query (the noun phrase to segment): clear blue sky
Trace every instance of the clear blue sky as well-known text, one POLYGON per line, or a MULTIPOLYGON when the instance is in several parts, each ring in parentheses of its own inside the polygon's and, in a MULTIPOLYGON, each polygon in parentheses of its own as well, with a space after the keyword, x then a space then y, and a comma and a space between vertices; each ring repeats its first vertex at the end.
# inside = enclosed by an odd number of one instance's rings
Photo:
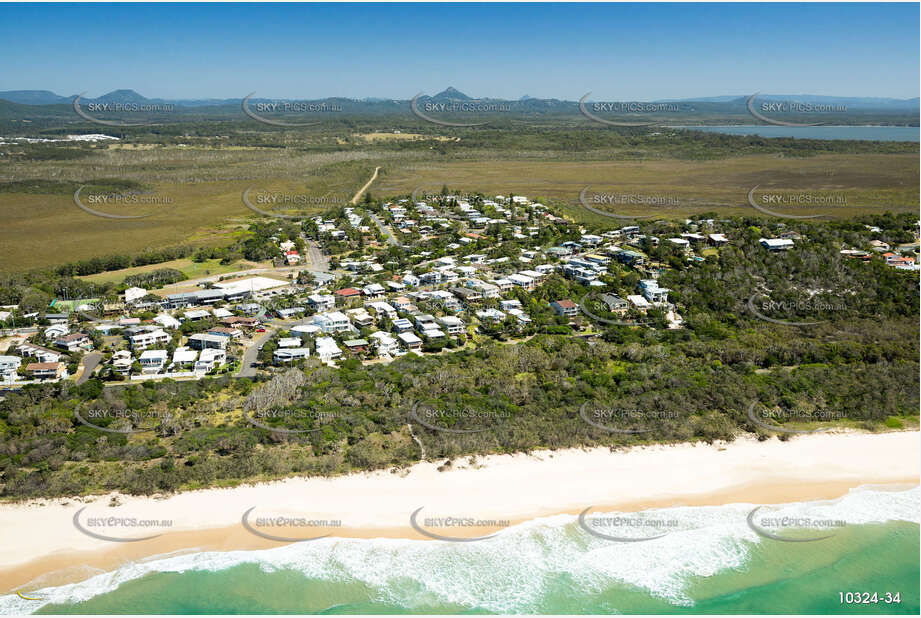
POLYGON ((148 97, 180 98, 241 97, 255 90, 260 97, 317 98, 328 96, 410 98, 420 91, 432 94, 452 85, 472 96, 515 98, 526 95, 574 100, 591 90, 593 100, 644 100, 755 93, 906 97, 919 95, 919 4, 777 4, 184 4, 0 4, 0 39, 4 53, 0 68, 0 90, 47 89, 66 96, 87 90, 91 97, 120 88, 131 88, 148 97))

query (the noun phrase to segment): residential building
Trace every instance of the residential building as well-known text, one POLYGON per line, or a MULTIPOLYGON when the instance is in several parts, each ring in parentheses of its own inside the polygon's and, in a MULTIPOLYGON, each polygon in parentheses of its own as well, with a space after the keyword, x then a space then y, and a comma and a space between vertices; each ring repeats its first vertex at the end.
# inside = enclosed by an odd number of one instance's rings
POLYGON ((20 356, 34 358, 40 363, 54 363, 59 361, 64 356, 60 352, 30 343, 24 342, 18 347, 17 351, 20 356))
POLYGON ((316 353, 321 361, 328 362, 341 357, 342 352, 332 337, 319 337, 315 343, 316 353))
POLYGON ((92 349, 92 341, 87 334, 81 332, 65 335, 54 339, 53 344, 57 347, 65 349, 69 352, 75 352, 82 349, 87 350, 92 349))
POLYGON ((397 311, 395 307, 386 302, 371 302, 366 305, 372 309, 373 309, 378 317, 386 317, 391 320, 397 319, 397 311))
POLYGON ((608 311, 616 313, 624 313, 628 310, 629 306, 627 301, 617 295, 611 294, 602 294, 600 299, 607 307, 608 311))
POLYGON ((4 356, 0 356, 0 382, 4 382, 8 383, 16 380, 18 370, 21 365, 21 358, 14 356, 4 356))
POLYGON ((226 336, 203 333, 198 333, 188 337, 187 345, 192 348, 199 350, 214 349, 225 350, 230 338, 226 336))
POLYGON ((794 244, 793 239, 773 239, 761 238, 759 241, 762 246, 772 252, 784 251, 793 248, 794 244))
POLYGON ((383 331, 379 331, 369 334, 370 339, 376 340, 376 348, 379 355, 388 355, 393 356, 395 352, 399 349, 399 345, 398 340, 387 333, 383 331))
POLYGON ((639 282, 642 295, 649 301, 655 304, 668 302, 668 295, 669 289, 659 287, 658 281, 653 279, 644 279, 639 282))
POLYGON ((176 348, 173 355, 172 364, 177 368, 182 368, 194 366, 198 357, 198 351, 188 348, 190 347, 181 346, 176 348))
POLYGON ((142 368, 142 373, 147 374, 155 374, 161 372, 167 363, 168 355, 168 351, 159 349, 157 350, 146 350, 142 352, 138 360, 142 368))
POLYGON ((335 307, 335 299, 336 297, 330 294, 313 294, 307 297, 308 305, 317 312, 324 312, 330 310, 335 307))
POLYGON ((130 352, 126 350, 120 350, 113 353, 111 360, 111 365, 114 372, 120 375, 128 375, 134 362, 130 352))
POLYGON ((171 336, 163 330, 159 328, 155 328, 150 330, 138 331, 129 336, 129 342, 132 349, 138 351, 142 351, 154 345, 165 345, 171 340, 171 336))
POLYGON ((328 334, 333 333, 354 330, 348 318, 344 313, 337 311, 314 315, 313 323, 320 328, 323 332, 328 334))
POLYGON ((287 347, 276 350, 273 354, 273 360, 275 363, 284 364, 307 358, 309 357, 310 353, 309 348, 301 347, 287 347))
POLYGON ((443 327, 448 334, 461 334, 465 332, 465 326, 462 320, 453 316, 444 316, 437 319, 438 323, 443 327))
POLYGON ((648 309, 652 306, 643 296, 639 295, 628 295, 627 300, 635 306, 640 311, 645 314, 648 309))
POLYGON ((410 332, 399 333, 397 337, 405 348, 409 350, 416 350, 422 348, 422 340, 414 334, 410 332))
POLYGON ((572 317, 578 315, 579 311, 578 305, 569 299, 562 299, 564 300, 553 301, 550 305, 557 315, 572 317))
POLYGON ((62 362, 51 362, 43 363, 39 363, 31 363, 26 366, 26 371, 31 375, 33 379, 40 380, 56 380, 61 379, 67 376, 66 367, 62 362))
POLYGON ((202 350, 198 360, 195 364, 194 371, 197 373, 208 373, 224 365, 226 361, 226 352, 221 349, 206 348, 202 350))

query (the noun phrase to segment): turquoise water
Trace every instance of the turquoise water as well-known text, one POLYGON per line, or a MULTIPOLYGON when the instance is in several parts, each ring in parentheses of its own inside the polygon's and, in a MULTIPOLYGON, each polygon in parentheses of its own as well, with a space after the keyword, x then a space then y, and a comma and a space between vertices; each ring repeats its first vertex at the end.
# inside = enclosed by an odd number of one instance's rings
POLYGON ((673 127, 736 135, 757 135, 768 138, 781 137, 791 137, 805 139, 883 141, 906 141, 917 142, 921 141, 921 129, 917 127, 882 126, 827 126, 805 127, 790 127, 767 125, 757 125, 753 126, 693 126, 673 127))
MULTIPOLYGON (((134 565, 76 584, 43 590, 27 589, 51 602, 25 602, 13 596, 0 597, 0 611, 85 614, 318 613, 332 614, 467 613, 713 613, 919 613, 919 490, 901 492, 857 491, 838 501, 795 504, 771 509, 771 515, 846 520, 826 540, 797 543, 774 541, 755 534, 744 522, 753 505, 686 507, 643 512, 640 517, 672 521, 670 532, 659 539, 627 544, 597 538, 582 531, 571 516, 548 517, 517 526, 492 539, 474 543, 450 543, 388 539, 329 539, 252 552, 210 552, 168 557, 134 565), (841 605, 838 592, 901 592, 899 605, 841 605)), ((784 533, 792 537, 803 531, 791 530, 784 533)))

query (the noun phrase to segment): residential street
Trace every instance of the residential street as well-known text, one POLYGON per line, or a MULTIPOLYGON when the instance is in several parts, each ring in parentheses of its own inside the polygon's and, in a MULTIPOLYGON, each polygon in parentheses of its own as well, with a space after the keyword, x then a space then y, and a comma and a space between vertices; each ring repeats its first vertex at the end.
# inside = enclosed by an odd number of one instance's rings
POLYGON ((103 358, 103 355, 99 352, 90 352, 85 355, 82 362, 83 372, 76 381, 77 386, 85 382, 92 376, 95 369, 103 358))

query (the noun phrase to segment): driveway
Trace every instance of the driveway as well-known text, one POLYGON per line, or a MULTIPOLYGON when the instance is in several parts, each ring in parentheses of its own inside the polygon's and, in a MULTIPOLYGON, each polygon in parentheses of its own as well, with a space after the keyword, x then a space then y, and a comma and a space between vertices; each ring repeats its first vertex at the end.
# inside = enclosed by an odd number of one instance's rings
POLYGON ((95 369, 103 358, 102 354, 98 352, 90 352, 84 356, 82 362, 83 368, 83 372, 76 381, 77 385, 83 384, 92 376, 95 369))
POLYGON ((241 368, 236 377, 241 378, 245 378, 254 377, 257 372, 256 368, 253 366, 257 359, 259 348, 271 338, 275 334, 275 329, 266 329, 266 332, 254 340, 245 350, 241 363, 241 368))

